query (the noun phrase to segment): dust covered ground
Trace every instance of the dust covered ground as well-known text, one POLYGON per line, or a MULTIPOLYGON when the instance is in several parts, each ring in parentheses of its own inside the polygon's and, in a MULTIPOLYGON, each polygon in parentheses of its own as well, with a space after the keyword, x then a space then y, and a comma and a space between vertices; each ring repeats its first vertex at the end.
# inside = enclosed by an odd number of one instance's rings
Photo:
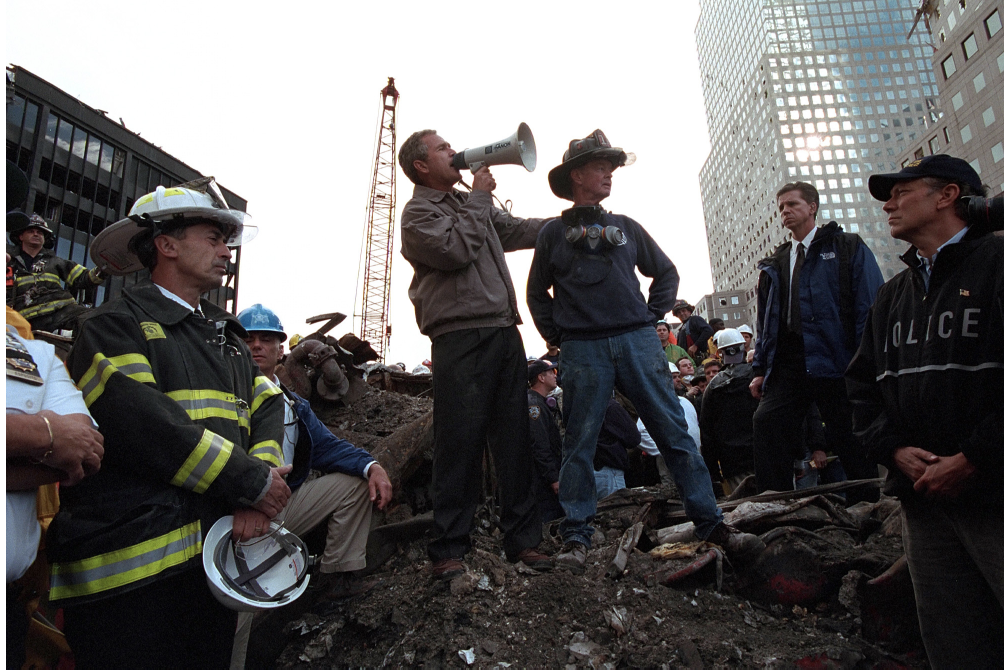
POLYGON ((333 405, 312 406, 319 419, 325 424, 338 436, 369 450, 381 439, 391 435, 398 429, 419 418, 432 410, 433 400, 427 397, 417 397, 374 389, 350 406, 333 405))
MULTIPOLYGON (((429 535, 400 543, 391 558, 368 577, 378 582, 364 597, 330 600, 324 581, 317 581, 298 602, 267 617, 252 639, 247 666, 287 669, 669 669, 691 668, 916 669, 928 667, 918 641, 889 631, 898 629, 894 608, 878 621, 855 593, 858 582, 880 575, 902 555, 895 500, 883 500, 883 504, 864 512, 858 530, 818 521, 810 530, 776 536, 770 546, 799 566, 779 571, 773 560, 734 569, 726 560, 720 588, 713 565, 671 588, 656 581, 670 568, 683 568, 690 560, 657 560, 648 553, 654 528, 663 526, 648 512, 645 539, 629 557, 625 574, 617 580, 605 576, 623 532, 645 515, 640 506, 625 505, 601 511, 594 524, 598 531, 583 574, 578 577, 563 569, 541 574, 502 559, 500 533, 488 508, 479 510, 473 551, 464 559, 468 572, 448 583, 431 580, 426 552, 429 535), (769 603, 778 573, 816 584, 815 596, 803 606, 769 603)), ((323 418, 336 433, 366 447, 432 408, 429 400, 381 392, 366 396, 352 408, 326 413, 323 418)), ((428 509, 428 496, 415 499, 414 492, 427 492, 428 469, 420 469, 398 495, 399 503, 383 522, 411 521, 428 509)), ((546 526, 542 551, 555 554, 561 545, 554 525, 546 526)), ((661 491, 662 500, 673 500, 675 492, 661 491)))
MULTIPOLYGON (((721 668, 884 669, 923 668, 927 664, 920 651, 893 653, 862 638, 861 619, 840 604, 836 586, 829 597, 811 608, 764 605, 735 594, 740 576, 726 569, 722 589, 716 589, 713 570, 676 589, 660 585, 648 577, 667 563, 636 550, 630 558, 625 575, 617 582, 604 576, 622 532, 617 520, 599 522, 607 540, 590 551, 587 571, 579 577, 561 569, 536 575, 522 565, 515 566, 501 559, 498 534, 477 534, 474 551, 465 559, 469 572, 447 584, 430 579, 424 538, 406 545, 373 577, 380 582, 367 596, 338 601, 326 600, 322 587, 304 596, 306 611, 289 619, 284 626, 286 644, 274 667, 288 669, 459 669, 640 669, 721 668)), ((845 546, 846 554, 871 554, 894 559, 902 552, 898 537, 880 537, 859 547, 845 546)), ((543 550, 557 551, 558 541, 546 538, 543 550)))

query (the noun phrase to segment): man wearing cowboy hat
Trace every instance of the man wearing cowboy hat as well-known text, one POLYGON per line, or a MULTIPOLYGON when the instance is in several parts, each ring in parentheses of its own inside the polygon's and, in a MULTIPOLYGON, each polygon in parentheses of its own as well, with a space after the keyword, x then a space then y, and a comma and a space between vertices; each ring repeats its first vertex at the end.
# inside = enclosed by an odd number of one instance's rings
POLYGON ((202 565, 203 538, 218 519, 233 513, 233 536, 241 541, 261 536, 265 528, 257 512, 274 519, 286 504, 291 492, 283 478, 290 468, 269 465, 281 464, 284 409, 281 390, 261 373, 243 339, 247 334, 237 318, 199 296, 222 285, 233 247, 250 236, 246 213, 230 210, 213 182, 158 189, 138 199, 126 218, 104 229, 91 244, 91 258, 110 274, 123 275, 145 267, 151 276, 125 289, 122 296, 93 311, 84 322, 66 363, 106 441, 101 471, 73 487, 60 489, 62 507, 49 528, 46 547, 52 565, 50 601, 64 609, 66 635, 80 668, 228 668, 237 618, 211 594, 202 565))
POLYGON ((54 233, 45 220, 37 214, 28 216, 21 212, 11 212, 7 217, 8 234, 12 246, 10 266, 13 270, 13 283, 8 296, 8 303, 31 323, 33 330, 54 331, 60 329, 75 330, 78 318, 88 310, 77 303, 74 296, 77 291, 100 286, 106 279, 97 268, 90 269, 71 261, 57 257, 51 250, 54 245, 54 233))
POLYGON ((674 304, 680 277, 674 265, 640 224, 625 216, 608 213, 598 204, 611 194, 613 171, 634 161, 634 155, 614 146, 598 128, 588 137, 570 142, 562 163, 548 174, 552 193, 575 204, 545 226, 538 237, 527 287, 527 301, 536 327, 547 342, 560 345, 566 431, 558 494, 566 516, 560 527, 565 546, 557 561, 575 572, 583 572, 593 530, 590 523, 596 512, 596 487, 593 469, 594 455, 607 404, 615 385, 634 405, 669 468, 680 491, 688 517, 695 522, 698 537, 723 545, 732 556, 756 554, 763 546, 755 536, 740 533, 724 524, 715 500, 709 473, 687 428, 686 419, 672 388, 669 366, 654 326, 674 304), (635 270, 652 279, 647 302, 642 294, 635 270))
POLYGON ((677 331, 677 341, 680 346, 685 349, 692 359, 699 361, 703 360, 709 351, 709 341, 715 330, 702 317, 693 314, 694 307, 685 300, 678 299, 672 309, 673 315, 682 322, 677 331))

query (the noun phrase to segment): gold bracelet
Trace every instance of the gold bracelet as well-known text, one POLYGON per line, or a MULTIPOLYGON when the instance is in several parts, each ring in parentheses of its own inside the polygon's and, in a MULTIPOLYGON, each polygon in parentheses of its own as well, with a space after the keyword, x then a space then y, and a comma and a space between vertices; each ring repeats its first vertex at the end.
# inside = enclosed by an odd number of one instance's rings
POLYGON ((46 425, 50 440, 49 448, 41 458, 36 461, 40 464, 43 464, 46 459, 52 455, 54 447, 54 435, 51 426, 51 424, 47 417, 40 415, 46 425))

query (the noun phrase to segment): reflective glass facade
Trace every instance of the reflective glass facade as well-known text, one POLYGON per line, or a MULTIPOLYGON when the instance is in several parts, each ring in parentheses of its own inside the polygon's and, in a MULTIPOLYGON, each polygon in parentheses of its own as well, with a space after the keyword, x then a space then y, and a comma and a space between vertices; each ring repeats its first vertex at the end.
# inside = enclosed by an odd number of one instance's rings
MULTIPOLYGON (((125 217, 137 197, 154 190, 158 185, 173 186, 202 176, 198 172, 92 108, 18 66, 7 69, 7 158, 15 163, 29 176, 30 190, 23 210, 44 217, 56 233, 56 255, 90 267, 94 266, 89 256, 90 241, 106 226, 125 217)), ((77 300, 98 305, 146 275, 143 271, 132 276, 111 278, 91 296, 81 295, 77 300)), ((234 257, 234 277, 229 286, 211 293, 210 300, 231 310, 235 304, 240 256, 239 248, 234 257)), ((224 189, 230 207, 246 210, 246 200, 224 189)))
POLYGON ((903 164, 926 155, 942 152, 968 160, 994 195, 1004 194, 1004 31, 1001 26, 1004 15, 1004 0, 942 0, 928 9, 927 16, 937 49, 935 62, 942 65, 936 69, 938 85, 944 99, 952 102, 947 114, 914 141, 898 159, 903 164))
POLYGON ((916 13, 915 0, 865 0, 849 2, 819 2, 808 0, 702 0, 696 35, 711 145, 700 179, 715 291, 748 290, 757 282, 756 263, 787 239, 777 214, 775 192, 785 183, 799 180, 812 183, 822 195, 818 223, 836 220, 848 231, 859 233, 875 254, 886 278, 900 271, 898 256, 906 247, 888 236, 881 206, 867 191, 868 174, 898 169, 897 156, 915 143, 941 116, 928 35, 906 39, 916 13))

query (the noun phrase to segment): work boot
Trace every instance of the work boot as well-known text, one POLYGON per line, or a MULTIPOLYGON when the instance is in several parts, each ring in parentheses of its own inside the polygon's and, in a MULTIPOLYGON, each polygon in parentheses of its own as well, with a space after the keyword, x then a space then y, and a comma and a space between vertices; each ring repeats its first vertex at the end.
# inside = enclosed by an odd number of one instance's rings
POLYGON ((706 540, 723 548, 731 560, 737 561, 746 559, 753 560, 765 549, 765 544, 755 535, 742 532, 733 527, 722 522, 717 525, 706 540))
POLYGON ((448 581, 460 575, 464 572, 464 567, 460 559, 454 558, 444 558, 433 563, 431 570, 431 574, 434 579, 442 581, 448 581))
POLYGON ((565 567, 571 570, 573 574, 582 574, 585 569, 585 563, 587 552, 586 546, 580 542, 573 541, 565 544, 561 552, 556 556, 555 560, 557 564, 565 567))
POLYGON ((515 562, 522 562, 528 567, 537 571, 549 571, 553 569, 553 564, 550 558, 533 548, 527 548, 520 552, 516 557, 515 562))

